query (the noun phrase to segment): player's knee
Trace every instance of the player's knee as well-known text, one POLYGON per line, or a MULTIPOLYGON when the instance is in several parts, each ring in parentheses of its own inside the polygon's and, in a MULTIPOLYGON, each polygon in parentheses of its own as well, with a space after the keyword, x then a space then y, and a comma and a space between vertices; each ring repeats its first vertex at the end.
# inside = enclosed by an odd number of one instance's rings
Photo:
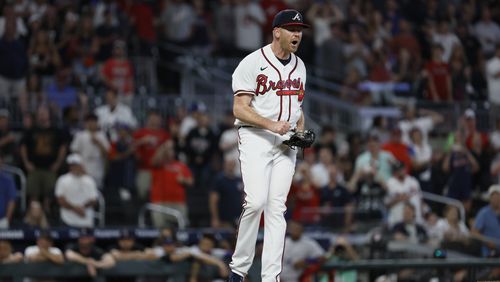
POLYGON ((247 202, 247 204, 244 209, 250 212, 262 212, 264 209, 266 205, 266 202, 263 200, 256 200, 258 201, 253 201, 247 202))

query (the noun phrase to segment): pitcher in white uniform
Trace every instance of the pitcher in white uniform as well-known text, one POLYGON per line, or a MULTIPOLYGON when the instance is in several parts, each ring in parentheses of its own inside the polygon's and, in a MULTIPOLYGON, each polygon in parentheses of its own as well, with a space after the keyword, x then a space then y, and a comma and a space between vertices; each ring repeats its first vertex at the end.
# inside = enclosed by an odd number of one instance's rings
POLYGON ((279 281, 279 276, 282 270, 283 251, 286 231, 286 222, 284 216, 286 209, 285 204, 295 170, 296 151, 282 144, 295 131, 304 131, 304 116, 301 107, 305 92, 306 70, 304 63, 295 54, 301 41, 303 28, 307 28, 300 13, 294 10, 282 10, 273 19, 272 43, 255 51, 244 58, 233 73, 232 87, 234 92, 234 100, 233 111, 236 119, 235 124, 238 128, 241 169, 244 184, 245 200, 239 224, 236 247, 230 265, 232 271, 229 281, 242 281, 251 266, 255 253, 255 246, 262 212, 264 212, 264 238, 262 260, 262 282, 279 281))

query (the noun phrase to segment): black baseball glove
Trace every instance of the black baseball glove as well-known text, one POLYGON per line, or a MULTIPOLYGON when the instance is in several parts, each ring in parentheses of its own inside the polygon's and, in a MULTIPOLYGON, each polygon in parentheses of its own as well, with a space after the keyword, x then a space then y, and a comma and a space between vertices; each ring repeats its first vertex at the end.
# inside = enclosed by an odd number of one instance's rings
POLYGON ((306 130, 302 132, 297 132, 290 136, 290 139, 283 142, 283 144, 287 145, 291 148, 294 149, 297 147, 303 148, 307 148, 311 146, 315 140, 315 133, 310 130, 306 130))

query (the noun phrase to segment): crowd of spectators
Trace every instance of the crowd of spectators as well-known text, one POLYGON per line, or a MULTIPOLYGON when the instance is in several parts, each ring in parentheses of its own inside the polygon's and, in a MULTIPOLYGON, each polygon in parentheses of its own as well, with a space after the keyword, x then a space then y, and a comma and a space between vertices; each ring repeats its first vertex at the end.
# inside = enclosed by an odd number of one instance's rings
MULTIPOLYGON (((334 94, 357 105, 388 104, 402 94, 433 102, 488 100, 494 110, 499 108, 500 38, 500 8, 487 1, 380 1, 232 0, 100 1, 70 1, 18 0, 2 2, 0 22, 0 99, 4 109, 0 109, 0 156, 3 164, 22 168, 27 176, 27 211, 21 210, 16 197, 17 182, 6 170, 0 173, 0 228, 19 227, 47 228, 53 226, 94 227, 94 210, 101 196, 108 207, 115 207, 115 223, 128 224, 137 222, 137 207, 150 202, 175 210, 187 219, 191 227, 235 228, 243 202, 243 186, 239 169, 237 146, 238 138, 231 112, 216 123, 204 104, 180 105, 171 116, 164 116, 156 109, 148 109, 144 124, 130 108, 139 88, 139 66, 131 61, 129 55, 151 58, 155 44, 166 43, 188 48, 195 54, 218 56, 241 56, 267 43, 271 20, 276 11, 288 7, 302 11, 313 28, 305 30, 300 55, 315 75, 341 86, 334 94), (91 99, 96 92, 105 103, 93 109, 91 99), (14 119, 22 121, 22 128, 15 130, 9 125, 14 119)), ((289 218, 307 225, 318 225, 346 232, 362 231, 366 219, 383 224, 395 240, 433 244, 445 242, 468 246, 470 240, 479 238, 483 244, 480 256, 498 256, 500 228, 498 220, 500 192, 500 124, 486 132, 478 130, 475 110, 469 109, 463 113, 444 140, 435 140, 432 131, 445 119, 440 114, 410 105, 401 109, 405 116, 396 121, 377 116, 368 132, 339 133, 330 125, 324 126, 314 148, 305 151, 297 167, 288 202, 289 218), (457 211, 450 207, 443 210, 423 201, 422 190, 462 201, 467 216, 458 220, 457 211)), ((69 251, 65 256, 89 265, 89 270, 111 265, 120 250, 114 250, 106 257, 85 260, 69 251)), ((174 219, 154 212, 151 219, 155 227, 175 225, 174 219)), ((359 256, 350 247, 344 246, 342 251, 351 259, 359 256)), ((41 256, 59 262, 58 252, 45 252, 41 256)), ((19 256, 14 254, 1 259, 16 260, 19 256)), ((219 267, 221 277, 228 270, 219 267)), ((296 235, 301 227, 294 226, 296 235)))

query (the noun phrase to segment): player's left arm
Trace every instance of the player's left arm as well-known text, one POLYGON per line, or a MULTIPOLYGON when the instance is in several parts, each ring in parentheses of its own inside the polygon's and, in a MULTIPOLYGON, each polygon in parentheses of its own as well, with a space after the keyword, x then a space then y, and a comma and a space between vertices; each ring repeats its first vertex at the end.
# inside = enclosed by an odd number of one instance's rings
POLYGON ((305 129, 305 119, 304 114, 301 108, 301 115, 298 121, 297 120, 297 125, 296 127, 298 132, 303 132, 305 129))

